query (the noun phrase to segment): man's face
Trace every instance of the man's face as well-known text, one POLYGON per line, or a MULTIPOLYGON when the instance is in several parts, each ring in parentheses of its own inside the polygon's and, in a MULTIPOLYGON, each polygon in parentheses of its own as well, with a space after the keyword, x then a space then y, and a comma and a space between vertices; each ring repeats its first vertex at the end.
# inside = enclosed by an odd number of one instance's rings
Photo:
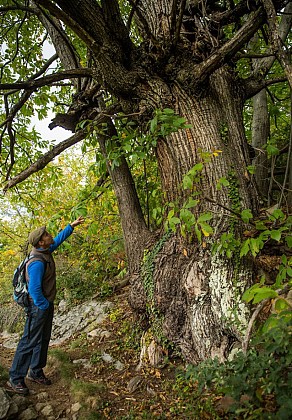
POLYGON ((48 249, 50 245, 54 243, 54 241, 52 235, 46 231, 45 231, 41 238, 39 242, 40 247, 46 249, 47 247, 48 249))

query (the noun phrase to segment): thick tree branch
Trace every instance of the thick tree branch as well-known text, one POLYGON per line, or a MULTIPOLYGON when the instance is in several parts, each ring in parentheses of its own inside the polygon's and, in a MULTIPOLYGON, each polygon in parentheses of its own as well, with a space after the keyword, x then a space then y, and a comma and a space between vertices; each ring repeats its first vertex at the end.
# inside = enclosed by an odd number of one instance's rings
POLYGON ((243 25, 235 35, 220 48, 204 61, 201 63, 195 66, 193 74, 194 74, 194 83, 199 86, 205 80, 217 69, 233 57, 242 47, 253 35, 259 29, 262 24, 263 19, 264 15, 262 8, 260 8, 255 12, 254 12, 244 25, 243 25))
POLYGON ((186 0, 181 0, 181 2, 179 10, 179 15, 177 21, 176 19, 176 24, 174 37, 173 44, 174 48, 175 48, 178 42, 180 34, 182 23, 184 13, 186 4, 186 0))
POLYGON ((136 2, 133 0, 128 0, 130 4, 131 4, 138 19, 149 41, 151 41, 153 45, 157 46, 158 47, 159 45, 157 41, 157 40, 152 33, 146 20, 142 14, 141 14, 139 9, 138 6, 139 0, 136 0, 136 2))
POLYGON ((62 21, 66 25, 72 29, 85 43, 88 47, 92 49, 93 51, 96 50, 96 40, 85 31, 75 20, 71 18, 69 13, 64 12, 61 8, 58 7, 49 0, 35 0, 34 3, 41 6, 47 10, 56 18, 62 21))
POLYGON ((10 83, 0 83, 0 90, 17 89, 30 89, 34 90, 40 87, 53 84, 54 83, 65 79, 80 78, 87 76, 93 76, 93 70, 88 68, 80 68, 76 69, 73 69, 45 76, 41 78, 34 80, 30 80, 22 82, 10 83))
POLYGON ((84 129, 80 130, 75 134, 67 139, 63 141, 46 153, 39 159, 37 161, 7 182, 3 190, 5 193, 9 189, 13 187, 26 179, 34 173, 41 170, 50 162, 57 156, 63 152, 63 151, 84 139, 93 128, 93 123, 92 126, 88 126, 84 129))
MULTIPOLYGON (((75 49, 67 35, 61 25, 59 20, 49 15, 46 11, 41 9, 37 4, 35 7, 38 18, 46 29, 53 43, 58 56, 62 62, 63 66, 66 70, 80 68, 80 61, 77 53, 75 49)), ((79 92, 81 88, 81 83, 80 79, 73 80, 74 84, 79 92)))
POLYGON ((177 12, 178 4, 178 0, 173 0, 171 12, 170 29, 170 38, 172 38, 174 36, 175 32, 176 22, 177 12))
MULTIPOLYGON (((262 0, 267 15, 269 27, 269 37, 271 46, 274 53, 282 67, 286 75, 291 89, 292 87, 292 67, 288 55, 284 50, 282 46, 282 41, 279 35, 279 31, 277 21, 277 17, 276 12, 274 8, 273 2, 270 0, 262 0)), ((291 24, 292 18, 291 16, 290 22, 289 29, 291 29, 291 24)))
POLYGON ((35 13, 34 9, 28 6, 22 5, 12 6, 12 5, 10 6, 0 6, 0 13, 5 13, 10 11, 14 11, 21 10, 26 12, 35 13))
POLYGON ((75 134, 60 143, 54 147, 49 151, 40 157, 37 161, 7 182, 3 189, 4 192, 18 184, 28 178, 32 174, 41 170, 57 156, 70 147, 76 144, 82 140, 92 132, 97 126, 99 124, 111 117, 111 115, 106 115, 103 113, 99 113, 94 120, 91 121, 87 126, 82 129, 78 130, 75 134))
MULTIPOLYGON (((264 75, 265 77, 272 66, 276 58, 275 52, 271 47, 266 53, 268 56, 262 59, 259 56, 259 59, 254 67, 254 71, 253 72, 250 79, 252 84, 252 80, 256 80, 263 79, 264 75)), ((290 2, 285 9, 281 21, 277 30, 277 35, 280 39, 282 52, 284 51, 282 43, 287 39, 287 37, 291 30, 292 22, 292 2, 290 2)))

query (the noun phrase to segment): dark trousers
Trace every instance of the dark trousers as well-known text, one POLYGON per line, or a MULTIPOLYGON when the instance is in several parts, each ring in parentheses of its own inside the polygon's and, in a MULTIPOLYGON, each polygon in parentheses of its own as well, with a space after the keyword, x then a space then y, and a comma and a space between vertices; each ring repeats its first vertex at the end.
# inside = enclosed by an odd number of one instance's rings
POLYGON ((49 306, 46 310, 41 310, 33 304, 29 309, 23 333, 16 350, 11 368, 9 372, 11 381, 15 383, 23 381, 27 374, 29 369, 35 377, 43 373, 43 369, 46 365, 49 342, 51 337, 52 326, 54 310, 54 306, 51 302, 49 306))

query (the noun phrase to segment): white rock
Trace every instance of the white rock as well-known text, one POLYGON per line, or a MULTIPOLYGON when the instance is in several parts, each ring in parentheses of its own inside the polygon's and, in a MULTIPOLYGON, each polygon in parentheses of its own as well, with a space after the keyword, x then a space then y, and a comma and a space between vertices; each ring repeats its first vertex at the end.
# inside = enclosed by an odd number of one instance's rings
POLYGON ((114 361, 113 357, 109 354, 107 353, 103 353, 101 356, 102 360, 108 363, 110 363, 114 362, 114 361))
POLYGON ((45 417, 47 417, 53 414, 53 409, 51 405, 46 405, 48 406, 45 406, 41 412, 45 417))
POLYGON ((78 402, 76 403, 71 406, 71 412, 73 413, 77 413, 82 407, 82 405, 78 402))
POLYGON ((116 361, 114 365, 115 369, 119 370, 119 371, 123 370, 125 366, 124 365, 122 362, 118 361, 116 361))

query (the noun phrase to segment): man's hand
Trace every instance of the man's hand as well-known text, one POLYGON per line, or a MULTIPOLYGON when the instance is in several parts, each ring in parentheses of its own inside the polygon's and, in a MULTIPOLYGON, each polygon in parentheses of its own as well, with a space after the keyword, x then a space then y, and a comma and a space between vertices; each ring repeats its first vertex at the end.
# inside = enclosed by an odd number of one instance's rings
POLYGON ((72 228, 73 228, 79 225, 80 224, 84 223, 84 219, 85 220, 83 216, 79 216, 76 220, 70 223, 72 228))

